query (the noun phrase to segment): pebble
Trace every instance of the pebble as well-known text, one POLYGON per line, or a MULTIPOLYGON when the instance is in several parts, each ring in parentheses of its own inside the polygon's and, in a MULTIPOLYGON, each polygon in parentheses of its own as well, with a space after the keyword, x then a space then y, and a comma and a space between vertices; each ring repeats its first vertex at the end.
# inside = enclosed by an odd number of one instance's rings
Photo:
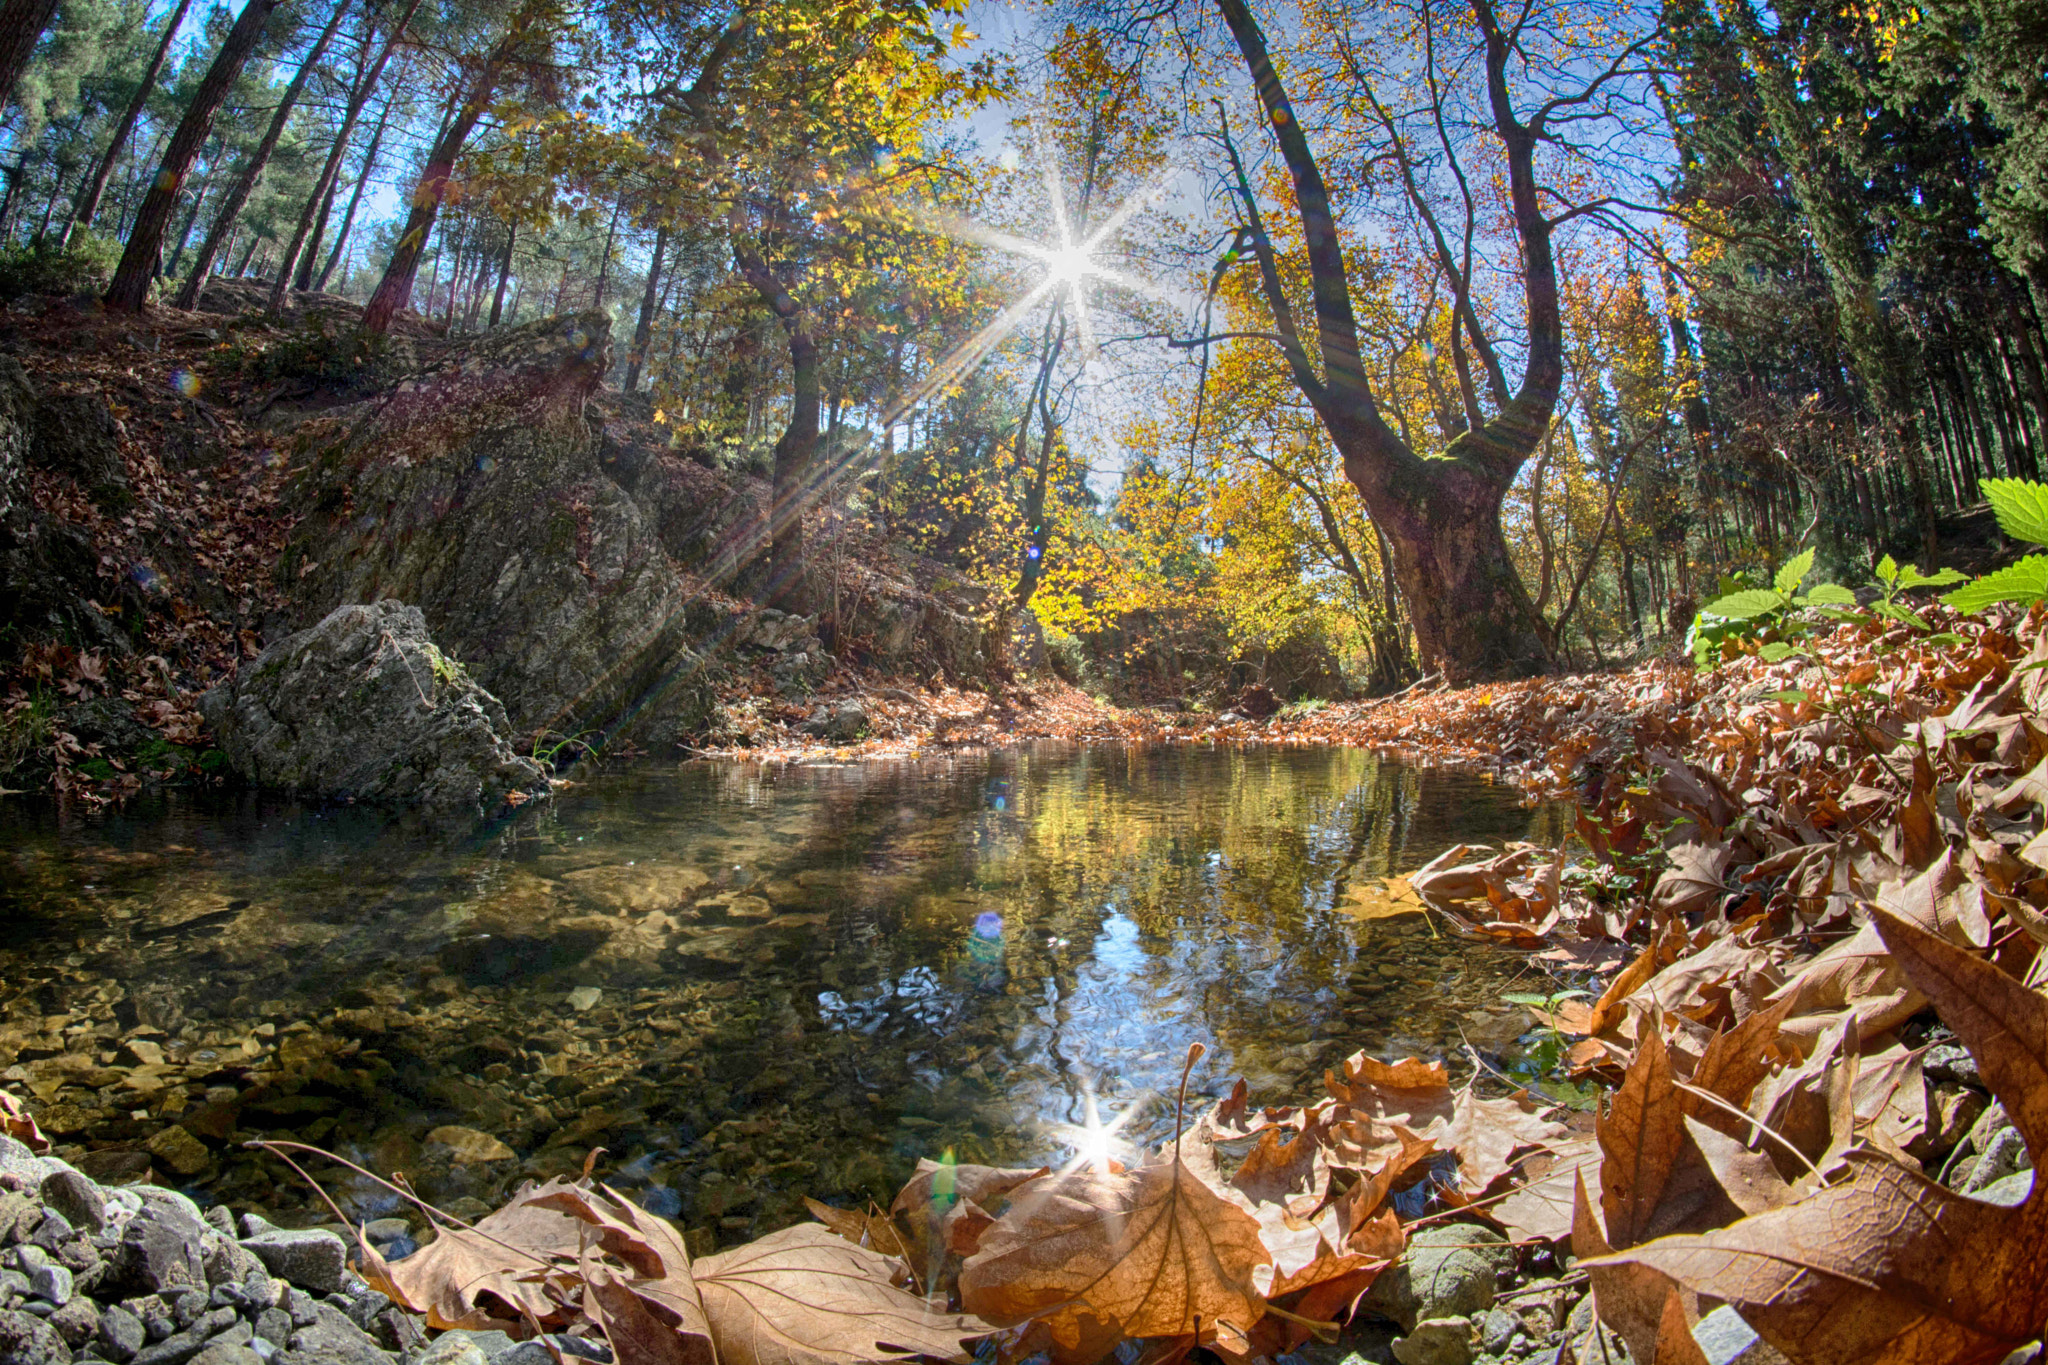
POLYGON ((145 1346, 147 1338, 143 1322, 135 1313, 120 1305, 109 1305, 100 1311, 98 1326, 98 1336, 101 1354, 117 1365, 124 1365, 145 1346))
POLYGON ((74 1287, 72 1271, 61 1265, 45 1264, 28 1272, 31 1293, 59 1308, 71 1301, 74 1287))

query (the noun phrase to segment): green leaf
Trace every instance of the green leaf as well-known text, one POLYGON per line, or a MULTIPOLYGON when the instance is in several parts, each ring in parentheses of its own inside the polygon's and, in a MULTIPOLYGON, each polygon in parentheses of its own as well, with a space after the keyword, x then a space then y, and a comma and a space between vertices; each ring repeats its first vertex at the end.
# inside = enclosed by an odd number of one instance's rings
MULTIPOLYGON (((2048 555, 2032 555, 2008 567, 1980 577, 1967 585, 1947 594, 1942 600, 1953 609, 1967 613, 1979 612, 1992 605, 2002 603, 2032 603, 2048 597, 2048 555)), ((2018 481, 2006 480, 1989 482, 2014 483, 2018 481)))
POLYGON ((1761 646, 1758 652, 1760 658, 1769 663, 1777 663, 1801 655, 1801 651, 1789 644, 1781 641, 1772 641, 1761 646))
POLYGON ((1803 599, 1804 603, 1810 605, 1857 606, 1857 600, 1853 591, 1843 586, 1829 582, 1823 582, 1815 586, 1803 599))
POLYGON ((1759 589, 1747 589, 1730 594, 1705 605, 1703 613, 1735 620, 1747 620, 1783 609, 1787 604, 1785 597, 1774 591, 1759 589))
POLYGON ((1790 597, 1813 567, 1815 552, 1811 548, 1789 561, 1778 570, 1773 585, 1778 593, 1790 597))
POLYGON ((1549 1006, 1550 997, 1539 994, 1519 992, 1509 992, 1498 997, 1505 1003, 1541 1008, 1549 1006))
POLYGON ((1882 617, 1913 628, 1923 633, 1931 630, 1931 625, 1918 613, 1900 604, 1891 602, 1873 603, 1872 610, 1882 617))
POLYGON ((2048 547, 2048 487, 2035 482, 2015 479, 1991 479, 1982 481, 1980 486, 1991 504, 2001 528, 2012 538, 2048 547))
POLYGON ((1797 689, 1786 689, 1765 694, 1765 699, 1786 703, 1805 703, 1809 698, 1805 691, 1797 689))
POLYGON ((1887 553, 1880 560, 1875 571, 1877 578, 1885 584, 1895 584, 1900 576, 1900 569, 1892 555, 1887 553))
POLYGON ((1921 573, 1916 567, 1908 566, 1901 578, 1899 586, 1902 590, 1923 587, 1936 587, 1968 582, 1967 575, 1953 568, 1944 568, 1931 575, 1921 573))

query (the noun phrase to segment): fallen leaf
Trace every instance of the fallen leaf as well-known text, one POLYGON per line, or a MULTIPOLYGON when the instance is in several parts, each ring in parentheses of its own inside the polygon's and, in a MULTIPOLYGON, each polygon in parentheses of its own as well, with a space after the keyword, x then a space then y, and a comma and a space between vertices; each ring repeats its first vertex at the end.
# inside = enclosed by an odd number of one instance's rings
POLYGON ((561 1325, 570 1313, 567 1292, 584 1234, 578 1220, 541 1202, 559 1192, 579 1192, 572 1183, 558 1179, 544 1185, 523 1187, 506 1205, 469 1227, 438 1225, 433 1241, 400 1261, 387 1261, 361 1237, 357 1238, 363 1278, 402 1307, 423 1315, 434 1329, 516 1327, 531 1318, 545 1325, 561 1325))
POLYGON ((1019 1192, 960 1272, 962 1307, 1001 1325, 1041 1316, 1052 1333, 1054 1360, 1061 1365, 1091 1365, 1124 1338, 1178 1336, 1221 1321, 1248 1332, 1262 1312, 1252 1280, 1254 1268, 1269 1262, 1256 1219, 1209 1189, 1178 1158, 1117 1174, 1086 1171, 1045 1177, 1019 1192))
POLYGON ((735 1249, 698 1260, 691 1269, 722 1365, 852 1365, 925 1356, 958 1361, 966 1356, 965 1343, 994 1330, 976 1317, 938 1311, 891 1283, 891 1261, 878 1253, 857 1247, 818 1224, 798 1224, 735 1249))

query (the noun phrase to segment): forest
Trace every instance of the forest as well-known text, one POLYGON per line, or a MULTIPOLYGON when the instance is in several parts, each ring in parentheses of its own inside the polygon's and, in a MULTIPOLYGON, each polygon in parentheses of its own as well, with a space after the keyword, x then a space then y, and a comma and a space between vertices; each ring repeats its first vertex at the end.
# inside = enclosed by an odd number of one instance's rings
MULTIPOLYGON (((1144 699, 1254 679, 1301 697, 1383 692, 1430 672, 1501 677, 1637 657, 1687 626, 1700 602, 1810 546, 1845 580, 1879 556, 1983 555, 1980 480, 2032 476, 2048 410, 2048 221, 2039 15, 2018 2, 1774 9, 1690 4, 1316 6, 1269 16, 1241 6, 1075 7, 1004 14, 1005 46, 972 33, 973 14, 920 5, 257 4, 236 12, 118 0, 9 6, 3 235, 9 287, 98 291, 111 311, 193 306, 221 280, 262 281, 274 315, 302 290, 364 302, 359 353, 402 312, 449 336, 595 307, 620 318, 610 382, 647 400, 676 452, 773 481, 778 507, 834 506, 969 578, 1036 625, 1062 666, 1144 699)), ((800 556, 804 514, 777 516, 778 554, 800 556)))
POLYGON ((2048 7, 2026 0, 287 0, 0 0, 0 1365, 1183 1365, 1948 1365, 2040 1360, 2048 1290, 2048 729, 2048 7))

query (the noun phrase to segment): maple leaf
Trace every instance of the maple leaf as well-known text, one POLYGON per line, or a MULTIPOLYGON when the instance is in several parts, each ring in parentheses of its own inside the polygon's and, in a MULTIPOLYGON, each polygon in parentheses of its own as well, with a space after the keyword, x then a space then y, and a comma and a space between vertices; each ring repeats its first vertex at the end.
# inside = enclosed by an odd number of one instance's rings
MULTIPOLYGON (((1801 1365, 1905 1365, 1937 1361, 1966 1365, 1996 1361, 2037 1336, 2048 1313, 2048 1201, 2039 1182, 2018 1208, 1999 1207, 1953 1193, 1893 1160, 1856 1150, 1846 1154, 1852 1178, 1799 1202, 1745 1218, 1717 1232, 1667 1237, 1583 1263, 1592 1271, 1621 1266, 1650 1268, 1696 1291, 1732 1302, 1764 1339, 1801 1365)), ((1906 974, 1971 1050, 1987 1083, 2007 1108, 2031 1153, 2048 1153, 2048 1000, 1968 951, 1878 908, 1872 922, 1906 974)))
POLYGON ((531 1319, 546 1325, 562 1325, 571 1314, 565 1295, 576 1279, 573 1267, 584 1239, 579 1221, 541 1202, 556 1193, 576 1190, 574 1185, 558 1178, 542 1186, 523 1186, 508 1204, 469 1227, 439 1226, 432 1242, 401 1261, 388 1262, 360 1236, 358 1242, 363 1279, 402 1307, 425 1316, 433 1328, 515 1328, 531 1319))
POLYGON ((48 1141, 32 1118, 18 1100, 4 1091, 0 1091, 0 1133, 24 1143, 32 1153, 46 1152, 49 1147, 48 1141))
POLYGON ((800 1224, 696 1262, 691 1271, 723 1365, 851 1365, 921 1356, 963 1360, 966 1342, 993 1330, 990 1324, 973 1316, 938 1311, 892 1284, 890 1259, 854 1245, 818 1224, 800 1224))
POLYGON ((959 1283, 963 1308, 1001 1324, 1040 1318, 1049 1330, 1057 1365, 1091 1365, 1124 1338, 1194 1335, 1221 1322, 1248 1332, 1263 1311, 1252 1273, 1271 1260, 1254 1217, 1210 1189, 1180 1160, 1177 1144, 1170 1160, 1119 1173, 1085 1171, 1046 1177, 1020 1190, 962 1267, 959 1283))

